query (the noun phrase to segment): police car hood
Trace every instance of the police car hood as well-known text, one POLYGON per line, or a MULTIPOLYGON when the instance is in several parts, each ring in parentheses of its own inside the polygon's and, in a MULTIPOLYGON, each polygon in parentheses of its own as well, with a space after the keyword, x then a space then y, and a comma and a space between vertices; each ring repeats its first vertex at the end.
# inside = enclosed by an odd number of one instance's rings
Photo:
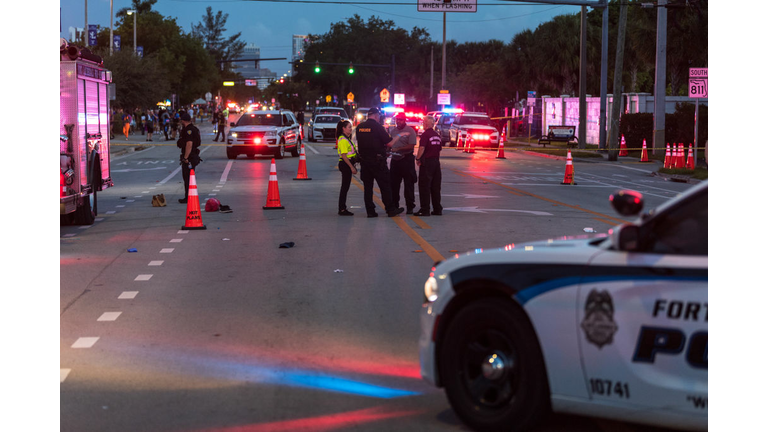
POLYGON ((234 132, 263 132, 272 130, 276 130, 280 126, 257 125, 244 125, 242 126, 237 126, 230 129, 234 132))
POLYGON ((335 128, 338 123, 338 121, 334 122, 318 122, 314 123, 313 127, 318 128, 335 128))
POLYGON ((610 241, 606 233, 597 235, 570 237, 564 237, 539 241, 510 244, 505 246, 485 249, 477 249, 453 255, 439 264, 438 269, 440 273, 449 273, 454 270, 468 266, 490 264, 519 264, 523 263, 538 264, 550 264, 554 266, 559 264, 580 265, 586 265, 594 255, 601 252, 605 243, 610 241))

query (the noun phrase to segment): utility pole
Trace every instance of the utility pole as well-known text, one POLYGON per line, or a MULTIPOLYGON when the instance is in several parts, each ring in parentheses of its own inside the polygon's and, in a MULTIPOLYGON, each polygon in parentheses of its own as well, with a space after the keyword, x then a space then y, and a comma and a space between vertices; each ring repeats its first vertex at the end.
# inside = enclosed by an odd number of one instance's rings
POLYGON ((586 69, 587 61, 587 7, 583 5, 581 7, 581 26, 580 49, 580 68, 579 91, 579 141, 578 145, 580 149, 585 149, 587 141, 587 105, 586 101, 587 77, 586 69))
POLYGON ((88 46, 88 42, 87 44, 89 31, 88 24, 88 4, 87 0, 85 0, 85 23, 83 35, 84 35, 83 44, 83 46, 88 46))
POLYGON ((654 124, 653 145, 652 154, 656 155, 664 145, 665 137, 666 94, 666 37, 667 29, 667 0, 659 0, 657 4, 657 32, 656 67, 654 103, 654 124))
POLYGON ((601 74, 600 95, 601 93, 600 106, 599 133, 599 143, 598 147, 601 151, 607 149, 606 141, 607 97, 607 77, 608 69, 607 65, 608 51, 608 29, 609 15, 608 2, 606 1, 603 9, 602 26, 601 68, 601 74))
POLYGON ((110 47, 109 51, 110 53, 110 57, 113 53, 113 18, 114 14, 113 13, 113 1, 115 0, 110 0, 110 37, 109 42, 108 42, 110 47))
POLYGON ((432 45, 431 48, 431 53, 430 74, 430 85, 429 100, 431 101, 433 97, 434 93, 433 88, 434 84, 434 45, 432 45))
POLYGON ((622 2, 620 6, 620 12, 614 73, 613 98, 613 102, 611 120, 611 130, 608 145, 608 161, 618 161, 618 138, 620 130, 620 119, 623 99, 622 96, 622 85, 623 63, 627 14, 627 4, 622 2))
POLYGON ((443 12, 443 30, 442 53, 442 63, 441 84, 441 89, 444 90, 446 89, 446 12, 443 12))

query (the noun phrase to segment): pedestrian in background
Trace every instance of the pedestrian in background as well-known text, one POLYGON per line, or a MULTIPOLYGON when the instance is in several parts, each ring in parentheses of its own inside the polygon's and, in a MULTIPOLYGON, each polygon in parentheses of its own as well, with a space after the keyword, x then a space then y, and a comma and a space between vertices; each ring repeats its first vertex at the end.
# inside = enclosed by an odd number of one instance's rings
POLYGON ((153 110, 149 110, 146 115, 146 130, 147 134, 146 141, 153 141, 152 138, 154 130, 154 127, 156 119, 153 110))
POLYGON ((347 195, 350 187, 352 175, 357 173, 355 166, 357 159, 357 153, 354 145, 351 140, 352 128, 352 123, 348 120, 340 120, 336 127, 337 145, 339 157, 338 168, 342 175, 342 180, 338 204, 338 214, 342 216, 353 216, 353 213, 347 210, 346 203, 347 195))
POLYGON ((187 111, 189 115, 192 120, 193 124, 194 122, 195 116, 194 109, 190 106, 187 111))
POLYGON ((225 133, 226 127, 226 123, 228 116, 226 115, 227 111, 225 110, 219 113, 217 131, 214 141, 218 141, 218 137, 221 136, 221 142, 225 142, 226 137, 225 133))
POLYGON ((192 118, 185 110, 180 115, 180 119, 182 126, 177 144, 181 151, 180 157, 185 190, 185 198, 179 199, 179 203, 187 203, 189 192, 190 172, 200 163, 199 152, 201 141, 199 129, 192 124, 192 118))
POLYGON ((167 109, 163 109, 161 112, 160 119, 161 124, 160 127, 162 128, 165 138, 166 141, 170 140, 169 139, 168 134, 170 127, 170 116, 167 109))
POLYGON ((127 142, 129 134, 130 133, 131 121, 132 119, 130 114, 126 111, 123 116, 123 133, 125 136, 127 142))
POLYGON ((415 130, 406 124, 406 117, 405 113, 398 113, 395 117, 396 126, 390 129, 390 135, 405 132, 409 135, 402 136, 392 147, 390 167, 390 175, 392 198, 395 207, 399 207, 400 197, 400 184, 403 183, 404 194, 403 192, 406 207, 406 214, 413 214, 415 203, 415 184, 417 180, 414 157, 414 149, 417 142, 417 134, 415 130))
POLYGON ((432 215, 442 215, 441 196, 441 169, 439 159, 440 152, 442 148, 441 136, 433 130, 435 121, 433 116, 426 116, 423 121, 424 129, 419 142, 419 149, 416 159, 416 163, 420 168, 418 176, 421 209, 413 215, 425 217, 432 215), (430 199, 433 210, 430 214, 430 199))
POLYGON ((180 123, 180 111, 174 112, 171 121, 171 139, 174 140, 176 139, 177 133, 179 129, 180 123))
MULTIPOLYGON (((378 217, 373 200, 373 184, 375 180, 380 190, 383 203, 388 216, 393 217, 403 212, 404 208, 395 207, 392 199, 389 170, 387 166, 386 157, 387 150, 402 136, 398 135, 391 139, 388 133, 380 123, 381 111, 374 106, 368 112, 367 120, 359 124, 356 129, 356 135, 358 142, 358 148, 361 161, 361 176, 364 186, 364 201, 368 217, 378 217)), ((402 132, 403 136, 407 136, 408 132, 402 132)))

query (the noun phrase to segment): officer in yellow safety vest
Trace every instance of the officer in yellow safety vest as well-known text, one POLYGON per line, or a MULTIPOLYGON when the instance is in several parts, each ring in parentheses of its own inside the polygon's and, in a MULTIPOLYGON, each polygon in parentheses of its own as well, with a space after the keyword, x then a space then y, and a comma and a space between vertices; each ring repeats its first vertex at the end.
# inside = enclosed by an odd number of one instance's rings
POLYGON ((357 162, 357 153, 354 145, 351 140, 352 128, 352 123, 348 120, 340 120, 336 127, 336 134, 337 138, 336 145, 339 156, 338 168, 342 175, 342 181, 338 205, 338 214, 342 216, 353 216, 353 213, 347 210, 346 205, 346 199, 348 191, 350 187, 352 175, 357 173, 355 166, 357 162))

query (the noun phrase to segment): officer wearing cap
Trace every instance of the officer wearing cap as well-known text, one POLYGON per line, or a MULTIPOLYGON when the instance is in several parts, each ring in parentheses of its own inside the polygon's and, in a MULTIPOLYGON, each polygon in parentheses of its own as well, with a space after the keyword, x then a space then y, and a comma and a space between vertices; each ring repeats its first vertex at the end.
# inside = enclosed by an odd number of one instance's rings
POLYGON ((368 112, 367 120, 359 124, 356 129, 356 136, 358 143, 358 151, 361 162, 361 176, 364 186, 364 201, 368 217, 378 217, 373 200, 373 185, 374 179, 380 190, 383 203, 388 216, 393 217, 403 212, 405 209, 401 207, 396 207, 392 199, 390 184, 390 175, 386 160, 387 150, 402 136, 407 136, 408 132, 401 132, 392 139, 380 122, 380 110, 374 106, 368 112))
POLYGON ((400 112, 395 117, 396 126, 390 129, 390 134, 393 135, 408 131, 409 135, 401 137, 392 147, 390 170, 391 187, 394 206, 399 208, 400 196, 400 184, 404 182, 404 197, 407 211, 406 214, 412 214, 415 206, 415 184, 417 180, 414 159, 414 149, 417 142, 417 133, 413 128, 407 125, 405 113, 400 112))
POLYGON ((183 111, 179 114, 182 127, 177 145, 181 150, 180 158, 181 162, 182 172, 185 188, 185 197, 179 200, 180 203, 187 203, 189 188, 190 171, 198 165, 201 160, 199 156, 200 153, 199 148, 201 143, 201 139, 199 129, 192 124, 192 119, 188 112, 183 111))

